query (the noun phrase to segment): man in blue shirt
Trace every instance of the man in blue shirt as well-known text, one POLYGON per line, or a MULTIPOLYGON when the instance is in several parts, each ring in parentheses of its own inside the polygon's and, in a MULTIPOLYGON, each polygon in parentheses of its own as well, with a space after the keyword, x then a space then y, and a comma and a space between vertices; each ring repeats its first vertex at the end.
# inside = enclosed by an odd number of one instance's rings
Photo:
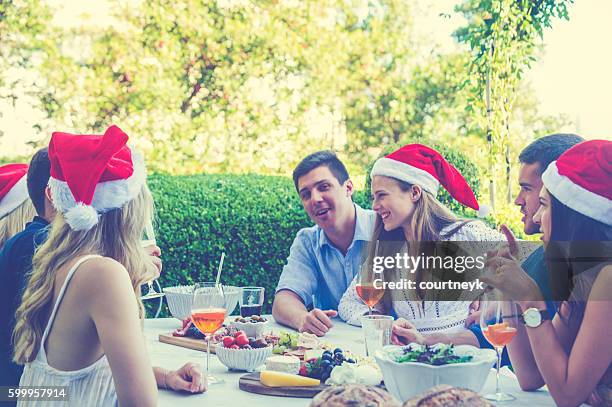
POLYGON ((315 225, 299 231, 291 247, 287 263, 283 269, 277 288, 273 306, 273 315, 276 321, 301 331, 323 336, 333 325, 330 318, 336 315, 340 299, 358 272, 362 261, 362 254, 372 235, 376 215, 373 211, 362 209, 352 201, 353 186, 345 167, 332 151, 321 151, 309 155, 300 162, 293 172, 294 183, 304 208, 315 225))
POLYGON ((12 363, 12 350, 11 341, 15 312, 20 302, 22 292, 26 284, 26 274, 32 269, 32 259, 35 249, 47 239, 48 227, 56 212, 46 194, 46 189, 50 172, 50 164, 46 147, 38 151, 31 160, 27 176, 28 193, 38 214, 26 227, 23 231, 17 234, 7 241, 0 252, 0 386, 18 386, 23 367, 12 363))
MULTIPOLYGON (((520 165, 519 172, 519 180, 520 190, 515 200, 515 204, 521 207, 520 211, 523 215, 524 233, 530 235, 541 233, 539 226, 533 222, 533 216, 540 206, 539 193, 543 185, 541 175, 551 162, 556 160, 563 153, 574 145, 584 141, 582 137, 572 134, 554 134, 537 139, 522 150, 519 156, 520 165)), ((545 262, 543 245, 536 250, 522 263, 522 267, 538 285, 544 297, 547 301, 547 309, 552 318, 556 311, 555 304, 551 300, 552 296, 549 281, 549 276, 545 262)), ((481 347, 491 347, 482 334, 478 325, 479 313, 473 313, 465 324, 476 323, 470 327, 479 340, 481 347)), ((509 364, 505 349, 504 356, 505 364, 509 364)))

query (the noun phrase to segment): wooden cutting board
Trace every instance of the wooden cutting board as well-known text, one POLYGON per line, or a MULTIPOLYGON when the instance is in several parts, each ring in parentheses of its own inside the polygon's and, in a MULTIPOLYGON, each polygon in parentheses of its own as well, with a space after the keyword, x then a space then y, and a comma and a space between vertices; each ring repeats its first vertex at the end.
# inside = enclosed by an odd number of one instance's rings
MULTIPOLYGON (((205 339, 198 339, 187 337, 175 337, 170 333, 168 334, 159 334, 158 338, 160 342, 182 347, 200 351, 206 352, 207 348, 207 343, 205 339)), ((215 343, 211 343, 211 353, 215 353, 215 343)))
POLYGON ((260 373, 257 372, 242 375, 239 380, 239 388, 244 391, 263 395, 287 397, 302 398, 310 398, 329 387, 329 385, 322 384, 318 386, 274 387, 265 386, 259 381, 260 373))

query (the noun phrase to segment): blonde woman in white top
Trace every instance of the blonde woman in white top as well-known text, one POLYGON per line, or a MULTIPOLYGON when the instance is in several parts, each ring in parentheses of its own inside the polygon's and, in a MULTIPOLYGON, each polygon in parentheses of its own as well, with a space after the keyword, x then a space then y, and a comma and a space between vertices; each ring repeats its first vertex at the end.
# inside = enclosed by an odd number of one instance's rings
MULTIPOLYGON (((152 406, 157 404, 157 387, 200 393, 206 389, 206 382, 199 367, 190 363, 175 371, 151 367, 142 333, 143 311, 139 290, 142 283, 158 276, 160 271, 159 248, 151 246, 148 253, 141 245, 144 226, 152 217, 152 197, 147 187, 144 163, 140 155, 126 146, 128 136, 114 125, 102 136, 53 133, 49 148, 51 175, 47 192, 57 211, 48 239, 37 251, 33 259, 33 270, 16 315, 16 326, 14 332, 14 361, 26 364, 20 386, 68 386, 69 405, 83 406, 133 405, 152 406)), ((34 402, 23 402, 32 407, 34 402)))
MULTIPOLYGON (((459 203, 479 211, 479 206, 472 191, 462 175, 435 150, 421 144, 410 144, 378 160, 371 171, 372 184, 373 208, 378 214, 372 241, 370 246, 366 273, 372 273, 371 259, 376 256, 394 256, 398 253, 420 254, 422 242, 453 241, 471 242, 463 244, 462 248, 484 255, 487 249, 493 249, 504 236, 480 222, 460 219, 436 199, 438 188, 442 185, 459 203), (490 244, 481 242, 495 242, 490 244)), ((473 297, 455 301, 431 301, 424 291, 409 290, 387 290, 382 300, 376 307, 377 313, 394 314, 399 317, 394 326, 392 340, 396 343, 418 342, 423 343, 451 342, 457 344, 470 344, 478 346, 478 341, 475 335, 465 327, 473 297)), ((339 316, 351 324, 359 324, 359 318, 369 310, 357 294, 355 280, 344 295, 339 306, 339 316)), ((398 281, 402 277, 418 282, 428 277, 420 267, 413 275, 404 270, 385 270, 385 278, 389 281, 398 281)))

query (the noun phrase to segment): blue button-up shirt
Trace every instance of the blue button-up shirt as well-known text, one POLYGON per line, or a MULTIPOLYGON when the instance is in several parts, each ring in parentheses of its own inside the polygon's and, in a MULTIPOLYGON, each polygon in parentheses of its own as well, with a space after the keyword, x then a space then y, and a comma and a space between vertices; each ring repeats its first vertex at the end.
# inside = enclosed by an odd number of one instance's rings
POLYGON ((286 289, 291 290, 299 296, 307 307, 313 306, 325 310, 331 309, 337 310, 340 299, 354 278, 359 272, 362 259, 362 254, 373 233, 376 216, 375 212, 363 209, 354 203, 356 214, 356 225, 353 239, 345 255, 335 247, 318 225, 302 229, 298 233, 291 247, 289 256, 280 277, 276 292, 286 289))

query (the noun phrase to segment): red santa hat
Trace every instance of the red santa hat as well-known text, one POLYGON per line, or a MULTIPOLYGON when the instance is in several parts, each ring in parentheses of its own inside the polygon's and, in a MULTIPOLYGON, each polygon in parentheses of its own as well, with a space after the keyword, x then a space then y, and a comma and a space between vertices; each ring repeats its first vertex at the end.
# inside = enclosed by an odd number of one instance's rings
POLYGON ((440 184, 448 191, 452 197, 462 204, 478 211, 478 216, 486 216, 486 207, 480 207, 472 190, 458 170, 444 159, 442 155, 432 148, 419 144, 409 144, 386 156, 377 160, 372 168, 371 177, 378 175, 390 177, 412 184, 418 185, 424 190, 436 197, 440 184))
POLYGON ((541 176, 544 185, 550 193, 562 203, 572 209, 582 214, 612 227, 612 142, 604 140, 591 140, 577 144, 565 152, 555 161, 550 164, 541 176))
POLYGON ((26 176, 28 169, 28 164, 7 164, 0 167, 0 219, 4 217, 10 213, 29 198, 27 187, 26 176))
POLYGON ((49 145, 50 173, 49 185, 54 207, 63 214, 67 222, 73 230, 88 230, 97 224, 100 214, 123 206, 139 194, 146 178, 146 172, 142 156, 127 146, 128 136, 118 127, 113 125, 106 130, 103 136, 97 135, 76 135, 54 131, 49 145))

